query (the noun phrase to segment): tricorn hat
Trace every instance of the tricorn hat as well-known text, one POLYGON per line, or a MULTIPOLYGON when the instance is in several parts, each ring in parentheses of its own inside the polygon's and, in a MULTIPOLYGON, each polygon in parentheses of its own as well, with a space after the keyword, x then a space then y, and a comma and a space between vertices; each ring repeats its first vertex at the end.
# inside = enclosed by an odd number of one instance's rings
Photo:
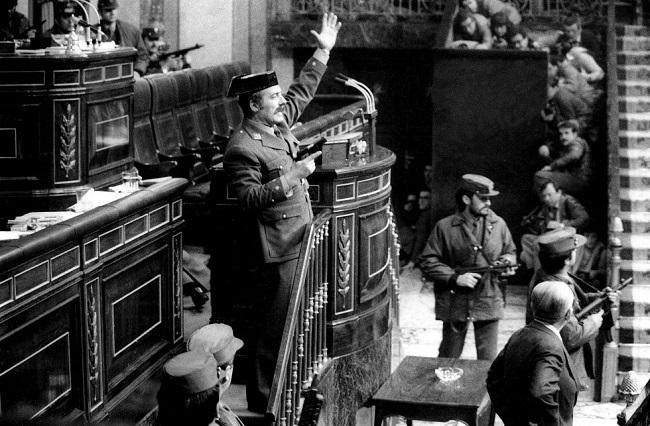
POLYGON ((71 1, 62 0, 58 0, 54 2, 54 11, 55 15, 72 14, 76 13, 75 12, 75 3, 71 1))
POLYGON ((569 253, 573 250, 584 245, 587 239, 582 235, 576 233, 576 228, 568 226, 567 227, 559 228, 549 232, 547 232, 539 236, 537 241, 540 249, 540 253, 545 253, 553 255, 559 255, 569 253))
POLYGON ((462 176, 461 189, 474 193, 480 196, 495 196, 499 194, 499 191, 494 191, 494 182, 488 178, 484 176, 476 174, 466 174, 462 176))
POLYGON ((163 384, 173 388, 183 394, 188 396, 211 388, 217 385, 218 381, 217 368, 217 363, 214 358, 205 352, 193 351, 179 354, 167 361, 163 367, 163 384))
POLYGON ((142 31, 142 38, 148 38, 152 40, 157 40, 162 36, 163 30, 158 27, 144 27, 142 31))
POLYGON ((200 328, 190 335, 187 344, 188 351, 201 351, 205 353, 212 354, 218 365, 223 365, 232 361, 236 352, 243 346, 243 341, 234 337, 232 328, 225 324, 210 324, 200 328))
POLYGON ((233 97, 241 95, 254 93, 273 86, 278 85, 277 77, 274 71, 268 71, 260 73, 244 75, 244 74, 233 77, 230 83, 227 95, 229 97, 233 97))
POLYGON ((97 7, 100 11, 105 10, 111 10, 119 8, 119 4, 117 0, 98 0, 98 4, 97 7))

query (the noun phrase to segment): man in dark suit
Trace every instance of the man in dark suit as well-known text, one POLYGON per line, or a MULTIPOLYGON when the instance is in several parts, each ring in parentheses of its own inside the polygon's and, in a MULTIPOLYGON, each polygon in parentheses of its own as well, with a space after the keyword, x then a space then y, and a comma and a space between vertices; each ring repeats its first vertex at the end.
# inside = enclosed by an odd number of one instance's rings
POLYGON ((574 46, 580 46, 587 49, 594 59, 600 64, 602 60, 602 44, 596 34, 588 29, 584 29, 582 26, 582 20, 580 16, 576 14, 571 14, 562 18, 562 23, 563 31, 559 36, 557 42, 566 41, 570 42, 574 46))
POLYGON ((248 253, 256 261, 259 271, 255 293, 257 301, 255 311, 265 313, 256 341, 253 373, 247 384, 247 395, 249 410, 265 412, 272 381, 293 281, 303 236, 313 217, 306 178, 315 170, 314 158, 321 153, 314 154, 303 160, 297 158, 298 142, 290 130, 312 98, 325 71, 330 51, 334 46, 341 25, 333 13, 325 13, 320 33, 312 31, 319 47, 284 96, 273 71, 233 77, 227 96, 237 96, 244 115, 242 126, 233 133, 225 153, 224 166, 233 189, 249 222, 242 232, 253 230, 253 246, 248 253))
POLYGON ((535 425, 571 426, 573 419, 573 408, 577 400, 578 383, 573 373, 571 360, 562 342, 560 330, 572 314, 573 293, 563 282, 547 281, 536 286, 532 293, 531 302, 535 320, 513 334, 490 368, 487 379, 487 388, 495 410, 506 426, 535 425))
POLYGON ((121 20, 117 19, 118 15, 117 11, 119 4, 117 0, 98 0, 98 8, 101 14, 101 30, 109 40, 121 46, 133 47, 137 49, 137 57, 134 67, 134 71, 140 76, 144 76, 149 58, 146 48, 139 29, 132 25, 121 20))

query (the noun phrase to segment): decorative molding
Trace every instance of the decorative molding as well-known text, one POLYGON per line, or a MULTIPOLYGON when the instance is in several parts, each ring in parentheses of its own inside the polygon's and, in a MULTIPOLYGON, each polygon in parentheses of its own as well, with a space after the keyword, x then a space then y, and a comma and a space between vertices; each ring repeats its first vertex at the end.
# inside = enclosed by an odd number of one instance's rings
POLYGON ((55 182, 60 183, 66 183, 80 180, 79 171, 80 163, 79 159, 78 132, 79 102, 78 98, 73 100, 68 100, 54 101, 55 107, 55 169, 55 182), (63 104, 63 110, 58 106, 63 104))
POLYGON ((100 354, 99 313, 100 306, 98 296, 98 291, 99 279, 95 279, 86 284, 86 331, 88 347, 87 357, 88 361, 89 402, 92 410, 102 402, 102 395, 100 359, 100 354))
POLYGON ((349 295, 350 289, 352 245, 350 227, 346 218, 337 218, 337 222, 339 226, 337 237, 337 257, 336 268, 337 292, 341 301, 341 307, 344 309, 350 309, 352 305, 347 303, 352 301, 349 295))
POLYGON ((183 304, 182 283, 182 233, 177 233, 172 238, 172 268, 173 298, 173 339, 174 343, 183 338, 183 304))

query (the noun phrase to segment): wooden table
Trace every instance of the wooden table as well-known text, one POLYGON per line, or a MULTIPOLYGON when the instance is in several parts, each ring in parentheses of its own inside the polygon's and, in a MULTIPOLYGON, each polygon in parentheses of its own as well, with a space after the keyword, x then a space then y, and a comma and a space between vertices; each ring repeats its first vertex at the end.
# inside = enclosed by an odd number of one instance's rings
POLYGON ((432 358, 407 356, 374 396, 372 402, 375 407, 375 426, 380 426, 384 418, 396 415, 406 417, 408 425, 412 420, 435 421, 446 421, 451 419, 462 420, 471 426, 486 425, 494 425, 494 415, 486 388, 487 372, 491 364, 489 361, 441 358, 432 358), (434 373, 436 367, 460 367, 464 373, 458 380, 450 382, 441 382, 434 373))

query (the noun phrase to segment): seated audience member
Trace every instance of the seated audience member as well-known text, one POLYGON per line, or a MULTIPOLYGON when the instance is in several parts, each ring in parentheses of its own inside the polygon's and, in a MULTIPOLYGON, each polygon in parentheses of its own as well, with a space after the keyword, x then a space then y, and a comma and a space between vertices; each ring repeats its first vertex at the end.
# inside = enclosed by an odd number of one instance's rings
POLYGON ((54 25, 49 30, 42 35, 46 38, 51 36, 52 40, 52 46, 66 46, 66 41, 65 36, 67 36, 74 40, 78 40, 78 37, 75 31, 78 19, 75 15, 76 11, 75 4, 71 1, 56 0, 53 4, 54 10, 54 25))
POLYGON ((219 400, 217 407, 217 414, 216 419, 217 424, 224 426, 243 426, 242 422, 222 400, 224 394, 230 386, 232 378, 235 354, 243 345, 242 341, 234 336, 231 327, 225 324, 209 324, 197 330, 191 334, 187 342, 187 347, 188 351, 197 351, 211 355, 216 360, 216 369, 218 378, 219 400))
POLYGON ((529 50, 539 50, 539 47, 537 43, 529 37, 524 29, 520 27, 514 27, 511 32, 508 39, 510 49, 526 51, 529 50))
POLYGON ((603 289, 606 285, 607 263, 607 251, 605 246, 598 238, 598 233, 593 230, 587 230, 584 234, 587 240, 583 246, 577 250, 575 263, 572 268, 572 273, 589 284, 598 289, 603 289))
POLYGON ((549 81, 557 81, 559 87, 563 87, 574 95, 580 98, 587 106, 590 111, 592 111, 597 100, 602 95, 602 91, 596 88, 588 82, 584 74, 583 74, 561 55, 558 48, 554 46, 549 52, 548 73, 549 81))
MULTIPOLYGON (((576 233, 575 228, 565 227, 545 234, 539 237, 539 257, 541 268, 535 272, 529 287, 529 297, 539 283, 550 280, 561 281, 567 285, 573 294, 573 312, 567 323, 560 332, 562 339, 575 367, 575 376, 582 385, 586 384, 587 377, 593 378, 592 359, 591 349, 589 342, 596 337, 603 322, 603 310, 593 313, 578 321, 576 314, 583 308, 600 296, 600 292, 587 292, 580 287, 570 272, 576 257, 576 249, 580 248, 586 241, 585 237, 576 233)), ((605 288, 610 303, 618 304, 618 293, 605 288)), ((527 306, 526 320, 528 324, 532 319, 533 313, 530 311, 530 302, 527 306)))
POLYGON ((578 136, 579 126, 577 120, 568 120, 558 123, 559 141, 544 145, 539 148, 539 155, 549 163, 539 171, 535 173, 535 182, 537 186, 549 179, 570 194, 574 195, 583 193, 588 186, 591 178, 591 169, 590 150, 585 140, 578 136))
POLYGON ((585 78, 587 82, 593 85, 601 82, 605 75, 603 68, 601 68, 587 49, 581 46, 572 45, 569 41, 565 40, 558 43, 560 55, 565 61, 579 71, 585 78))
POLYGON ((26 38, 33 38, 35 35, 35 29, 29 29, 29 20, 22 14, 16 11, 17 4, 17 0, 2 0, 0 3, 0 40, 6 41, 10 40, 26 38))
POLYGON ((410 257, 409 261, 405 266, 405 268, 409 269, 417 266, 417 260, 422 252, 433 227, 431 209, 431 192, 427 189, 419 192, 418 203, 418 210, 419 214, 416 223, 415 223, 413 243, 410 252, 410 257))
POLYGON ((521 240, 522 251, 520 258, 523 264, 530 269, 536 266, 536 255, 537 237, 542 234, 550 227, 570 226, 580 230, 584 229, 589 223, 589 217, 584 207, 571 195, 564 194, 562 190, 557 188, 552 180, 546 180, 538 187, 541 204, 525 217, 522 222, 522 226, 526 231, 521 240))
POLYGON ((578 96, 559 84, 559 81, 555 80, 550 82, 547 91, 547 105, 541 114, 543 119, 551 129, 552 135, 557 135, 557 124, 564 121, 573 120, 577 121, 579 129, 586 129, 590 127, 593 112, 591 108, 578 96))
POLYGON ((473 13, 467 9, 461 9, 454 18, 453 39, 455 40, 446 47, 453 48, 486 49, 490 49, 492 44, 492 37, 487 19, 483 15, 473 13))
POLYGON ((158 417, 158 423, 162 426, 192 425, 199 426, 207 426, 212 424, 217 415, 217 404, 219 400, 219 379, 217 371, 217 362, 213 356, 199 351, 190 351, 178 355, 167 361, 163 367, 161 386, 157 396, 159 408, 158 417))
POLYGON ((495 14, 490 17, 491 32, 493 37, 492 48, 497 49, 506 49, 510 46, 508 41, 511 35, 513 29, 512 25, 503 11, 502 11, 495 14))
POLYGON ((602 45, 597 35, 589 29, 583 29, 582 24, 582 18, 576 14, 571 14, 562 18, 562 24, 563 30, 559 35, 556 41, 568 40, 573 46, 578 46, 582 47, 588 51, 598 63, 601 63, 603 54, 602 45))
POLYGON ((573 295, 569 287, 562 282, 554 281, 545 281, 536 286, 531 295, 531 302, 534 320, 512 335, 489 369, 486 382, 489 395, 495 410, 506 426, 535 425, 571 425, 573 418, 573 408, 576 404, 579 386, 572 363, 560 336, 560 331, 572 315, 573 295))
POLYGON ((519 25, 521 21, 521 16, 516 7, 506 2, 499 0, 459 0, 459 7, 462 9, 467 9, 476 14, 480 14, 488 18, 500 12, 504 13, 512 25, 519 25))

